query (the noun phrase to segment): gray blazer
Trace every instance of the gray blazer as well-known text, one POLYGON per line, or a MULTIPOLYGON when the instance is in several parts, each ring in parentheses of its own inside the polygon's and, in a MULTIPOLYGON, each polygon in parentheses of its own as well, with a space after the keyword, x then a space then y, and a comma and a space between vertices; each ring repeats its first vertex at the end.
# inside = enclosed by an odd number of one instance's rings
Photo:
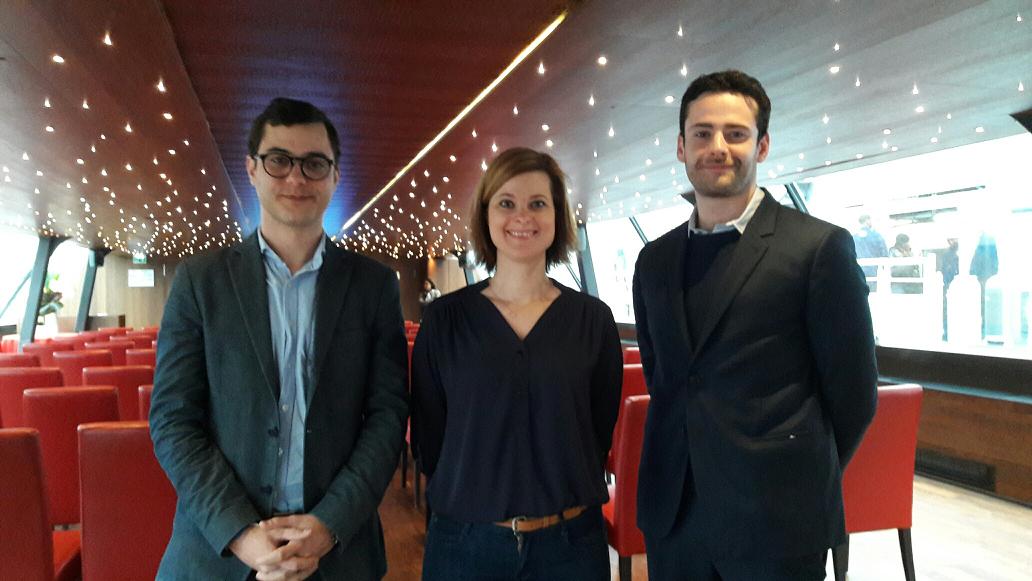
POLYGON ((704 312, 686 312, 683 287, 687 224, 649 243, 639 255, 634 276, 634 307, 643 368, 651 396, 639 473, 637 523, 646 535, 656 540, 666 537, 691 506, 691 523, 702 531, 714 558, 781 558, 819 552, 844 540, 841 472, 858 446, 875 410, 877 373, 866 283, 856 262, 852 236, 843 229, 778 204, 767 193, 733 251, 731 263, 720 282, 720 291, 704 312), (699 336, 693 342, 687 330, 688 317, 698 317, 699 336))
MULTIPOLYGON (((185 260, 177 269, 160 328, 156 373, 149 420, 156 456, 179 495, 173 533, 160 566, 158 580, 246 579, 250 570, 228 551, 228 544, 244 527, 272 515, 271 494, 276 478, 279 380, 273 354, 264 266, 255 233, 241 244, 185 260)), ((318 579, 379 580, 386 572, 386 558, 377 507, 392 476, 403 442, 407 412, 407 358, 397 279, 393 271, 374 261, 328 243, 317 281, 317 319, 315 333, 315 385, 308 396, 304 465, 304 509, 319 518, 341 542, 320 561, 318 579)))

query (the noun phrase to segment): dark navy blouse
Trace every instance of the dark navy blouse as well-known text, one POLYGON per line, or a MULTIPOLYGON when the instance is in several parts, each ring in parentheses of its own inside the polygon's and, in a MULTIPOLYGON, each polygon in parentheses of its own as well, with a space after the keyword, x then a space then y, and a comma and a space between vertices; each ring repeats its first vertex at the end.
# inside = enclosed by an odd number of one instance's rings
POLYGON ((499 521, 516 516, 545 516, 576 505, 602 505, 609 499, 603 470, 619 408, 622 378, 622 355, 617 329, 610 309, 601 300, 552 282, 561 291, 522 342, 492 302, 480 292, 488 285, 485 281, 441 297, 427 308, 415 343, 412 362, 413 429, 423 469, 428 476, 428 497, 431 510, 464 522, 499 521))

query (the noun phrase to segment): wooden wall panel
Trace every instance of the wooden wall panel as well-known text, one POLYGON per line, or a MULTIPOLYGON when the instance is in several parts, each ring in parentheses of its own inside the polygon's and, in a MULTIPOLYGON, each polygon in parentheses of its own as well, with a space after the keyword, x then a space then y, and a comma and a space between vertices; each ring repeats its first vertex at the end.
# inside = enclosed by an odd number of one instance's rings
POLYGON ((129 257, 117 255, 108 255, 105 259, 104 266, 99 268, 90 311, 91 315, 106 314, 110 315, 125 314, 127 327, 146 327, 159 325, 174 273, 174 262, 152 262, 146 265, 132 265, 129 257), (135 268, 145 268, 154 270, 154 288, 129 288, 128 283, 128 271, 135 268))
POLYGON ((1032 404, 926 389, 924 395, 918 438, 918 447, 957 458, 989 464, 996 469, 996 494, 1028 504, 1032 502, 1032 404))

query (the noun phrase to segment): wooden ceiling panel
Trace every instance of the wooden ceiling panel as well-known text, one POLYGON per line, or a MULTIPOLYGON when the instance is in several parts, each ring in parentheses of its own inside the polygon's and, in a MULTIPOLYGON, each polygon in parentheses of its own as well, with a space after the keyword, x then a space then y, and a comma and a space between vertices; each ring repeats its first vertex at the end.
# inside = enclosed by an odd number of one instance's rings
POLYGON ((120 252, 178 256, 239 238, 240 229, 234 218, 241 214, 200 108, 183 69, 165 19, 155 5, 145 2, 93 3, 4 2, 0 7, 0 94, 4 114, 0 121, 0 161, 6 169, 0 185, 0 222, 35 232, 69 237, 88 247, 109 247, 120 252), (166 91, 162 92, 156 87, 160 78, 166 91))
POLYGON ((348 247, 403 259, 437 255, 466 246, 467 231, 462 217, 485 163, 503 148, 521 145, 551 152, 567 173, 578 218, 587 221, 630 216, 681 202, 680 195, 690 187, 675 156, 679 102, 688 82, 699 74, 732 68, 744 70, 763 82, 773 103, 771 155, 760 167, 761 181, 770 184, 801 180, 828 172, 1016 134, 1024 131, 1008 114, 1028 108, 1030 93, 1016 90, 1032 69, 1032 27, 1017 18, 1019 3, 966 0, 945 3, 932 0, 905 3, 803 2, 726 3, 713 0, 690 2, 657 0, 630 12, 620 0, 597 0, 579 5, 557 31, 413 168, 341 235, 348 247))
POLYGON ((165 8, 184 61, 211 124, 212 132, 250 220, 258 218, 258 204, 244 172, 248 123, 277 95, 309 100, 324 110, 337 125, 342 141, 341 186, 326 214, 325 227, 334 232, 378 191, 535 37, 568 3, 552 0, 517 2, 306 2, 301 10, 278 2, 207 3, 201 8, 194 2, 167 0, 165 8))

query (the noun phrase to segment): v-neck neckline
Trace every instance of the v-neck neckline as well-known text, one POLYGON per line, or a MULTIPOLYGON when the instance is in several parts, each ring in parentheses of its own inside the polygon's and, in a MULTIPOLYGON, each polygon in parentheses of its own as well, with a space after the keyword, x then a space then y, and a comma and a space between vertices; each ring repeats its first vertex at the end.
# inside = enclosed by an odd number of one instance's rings
POLYGON ((564 296, 567 293, 563 286, 549 277, 551 284, 559 291, 559 295, 553 299, 537 319, 522 339, 506 318, 500 309, 490 298, 483 294, 490 282, 490 278, 482 281, 476 290, 476 294, 481 298, 495 315, 499 323, 506 329, 513 340, 520 345, 523 346, 539 328, 542 322, 548 316, 555 306, 564 296))

